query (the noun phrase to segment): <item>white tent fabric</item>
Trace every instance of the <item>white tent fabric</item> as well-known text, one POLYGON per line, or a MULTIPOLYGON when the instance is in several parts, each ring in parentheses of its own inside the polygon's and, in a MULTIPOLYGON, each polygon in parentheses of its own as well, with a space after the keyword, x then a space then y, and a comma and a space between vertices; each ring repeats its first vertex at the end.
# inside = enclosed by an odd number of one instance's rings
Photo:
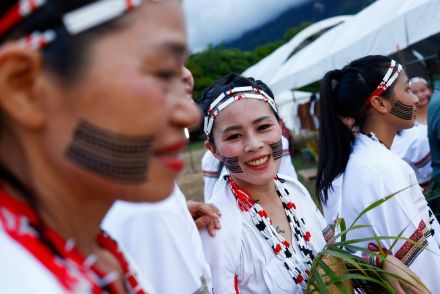
POLYGON ((346 21, 353 16, 337 16, 331 18, 325 19, 309 26, 296 35, 287 43, 280 47, 271 54, 263 59, 261 61, 247 69, 242 75, 252 77, 266 82, 271 80, 275 74, 293 51, 304 41, 308 38, 318 33, 323 30, 333 27, 346 21))
POLYGON ((268 83, 271 87, 275 94, 301 87, 321 79, 325 72, 336 68, 340 68, 352 60, 366 55, 375 54, 389 55, 427 37, 440 32, 440 0, 378 0, 342 24, 330 30, 301 51, 289 58, 268 83))
POLYGON ((291 130, 294 134, 298 134, 300 131, 300 121, 297 115, 297 109, 300 104, 307 103, 310 99, 313 93, 301 91, 292 91, 288 90, 288 91, 283 92, 276 95, 275 100, 276 104, 277 104, 280 117, 282 118, 287 128, 291 130))

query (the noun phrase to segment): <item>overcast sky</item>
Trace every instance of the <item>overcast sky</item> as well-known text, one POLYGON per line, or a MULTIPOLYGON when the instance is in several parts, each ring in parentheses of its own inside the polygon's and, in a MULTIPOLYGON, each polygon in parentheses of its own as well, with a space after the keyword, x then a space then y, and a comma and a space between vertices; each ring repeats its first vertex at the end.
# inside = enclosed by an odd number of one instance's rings
POLYGON ((210 43, 216 45, 224 41, 229 41, 241 36, 245 32, 269 21, 291 7, 300 3, 311 0, 184 0, 184 7, 188 31, 189 43, 189 47, 192 52, 196 52, 204 49, 210 43))

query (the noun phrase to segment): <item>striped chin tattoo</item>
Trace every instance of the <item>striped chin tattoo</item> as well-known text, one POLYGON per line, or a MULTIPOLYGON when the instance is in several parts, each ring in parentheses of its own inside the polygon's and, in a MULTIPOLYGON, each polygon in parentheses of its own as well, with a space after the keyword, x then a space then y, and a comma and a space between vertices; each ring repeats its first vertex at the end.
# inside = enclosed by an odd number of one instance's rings
POLYGON ((222 156, 221 159, 221 160, 226 168, 231 172, 234 173, 239 173, 243 172, 238 162, 238 157, 239 156, 230 158, 222 156))
POLYGON ((404 120, 411 120, 413 117, 413 106, 409 105, 407 105, 398 100, 397 100, 395 104, 393 106, 390 112, 392 114, 395 116, 404 120))
POLYGON ((274 160, 276 160, 282 157, 283 151, 282 142, 281 138, 279 141, 272 144, 270 144, 270 146, 272 149, 273 156, 274 160))
POLYGON ((112 132, 93 125, 89 122, 81 120, 74 131, 72 140, 67 148, 65 153, 67 158, 78 166, 94 173, 112 180, 129 184, 136 184, 145 183, 147 179, 148 156, 149 156, 153 138, 145 136, 133 136, 118 134, 112 132))

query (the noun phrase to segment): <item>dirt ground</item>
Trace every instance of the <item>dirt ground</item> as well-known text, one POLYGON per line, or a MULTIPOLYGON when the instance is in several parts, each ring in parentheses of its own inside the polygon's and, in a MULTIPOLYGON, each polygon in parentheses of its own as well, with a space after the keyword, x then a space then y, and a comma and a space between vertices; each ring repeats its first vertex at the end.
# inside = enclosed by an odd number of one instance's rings
POLYGON ((193 146, 189 146, 184 155, 186 166, 185 170, 178 180, 178 184, 180 188, 187 198, 189 200, 199 201, 203 201, 203 175, 201 171, 201 159, 206 149, 197 148, 196 150, 193 146))

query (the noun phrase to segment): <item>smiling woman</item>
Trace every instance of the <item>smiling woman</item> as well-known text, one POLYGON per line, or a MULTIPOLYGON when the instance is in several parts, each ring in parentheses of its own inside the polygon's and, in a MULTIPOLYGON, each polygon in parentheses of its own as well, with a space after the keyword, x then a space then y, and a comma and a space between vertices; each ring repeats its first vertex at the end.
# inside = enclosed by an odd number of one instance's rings
POLYGON ((99 229, 100 220, 116 199, 134 201, 158 201, 169 195, 173 188, 176 176, 184 166, 179 154, 187 144, 182 129, 193 124, 199 115, 197 108, 183 99, 181 79, 186 46, 183 18, 179 1, 127 1, 123 0, 79 1, 22 0, 18 1, 2 1, 0 8, 0 103, 1 110, 0 165, 0 241, 4 248, 0 254, 1 291, 13 293, 64 293, 68 292, 119 293, 143 293, 141 279, 136 279, 133 271, 113 241, 99 229))
POLYGON ((222 228, 213 239, 206 232, 202 232, 205 252, 212 271, 214 292, 223 293, 283 293, 302 292, 308 279, 313 258, 326 243, 325 235, 331 239, 332 235, 305 188, 291 175, 277 175, 282 150, 280 121, 272 92, 263 82, 235 75, 227 75, 203 92, 200 104, 205 114, 205 123, 206 145, 218 160, 223 162, 228 171, 226 178, 221 180, 220 187, 210 200, 222 211, 222 228))

